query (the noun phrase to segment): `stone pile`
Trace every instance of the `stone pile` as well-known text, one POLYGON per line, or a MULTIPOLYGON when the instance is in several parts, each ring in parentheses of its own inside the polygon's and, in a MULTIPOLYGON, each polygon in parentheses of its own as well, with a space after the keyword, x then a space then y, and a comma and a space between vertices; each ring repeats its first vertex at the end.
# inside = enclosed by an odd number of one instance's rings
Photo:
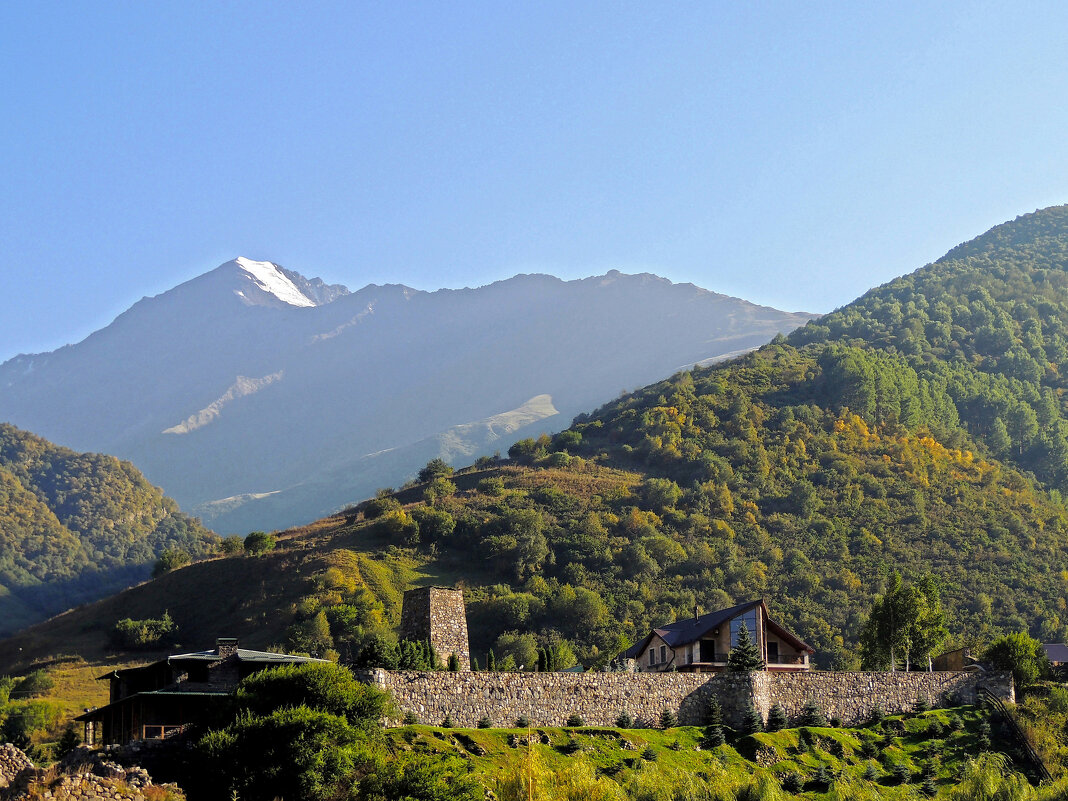
MULTIPOLYGON (((154 786, 148 771, 138 766, 126 767, 107 759, 103 753, 81 746, 51 768, 36 768, 26 755, 11 743, 0 746, 0 781, 5 789, 0 794, 5 801, 20 801, 31 798, 59 801, 145 801, 144 789, 154 786)), ((176 785, 163 785, 177 798, 184 797, 176 785)))

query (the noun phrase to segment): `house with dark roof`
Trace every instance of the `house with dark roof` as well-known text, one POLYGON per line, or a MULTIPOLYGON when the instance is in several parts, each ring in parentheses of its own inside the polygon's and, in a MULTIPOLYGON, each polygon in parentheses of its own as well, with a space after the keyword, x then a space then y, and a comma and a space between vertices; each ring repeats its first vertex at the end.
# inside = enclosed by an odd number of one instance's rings
POLYGON ((220 701, 229 697, 242 679, 257 672, 281 665, 325 661, 308 657, 242 649, 235 638, 218 638, 215 649, 171 655, 147 665, 111 671, 97 679, 110 681, 109 704, 88 711, 75 719, 85 723, 86 744, 123 744, 136 740, 165 738, 179 733, 190 725, 205 721, 212 712, 218 710, 220 701))
POLYGON ((1056 668, 1060 668, 1068 664, 1068 644, 1062 643, 1043 643, 1042 648, 1052 667, 1056 668))
POLYGON ((718 672, 726 669, 728 653, 735 645, 743 622, 760 651, 768 671, 806 671, 810 669, 809 658, 814 652, 813 648, 770 618, 765 602, 761 599, 740 604, 730 608, 704 614, 695 609, 694 617, 657 627, 624 653, 625 657, 634 660, 637 670, 643 672, 718 672))

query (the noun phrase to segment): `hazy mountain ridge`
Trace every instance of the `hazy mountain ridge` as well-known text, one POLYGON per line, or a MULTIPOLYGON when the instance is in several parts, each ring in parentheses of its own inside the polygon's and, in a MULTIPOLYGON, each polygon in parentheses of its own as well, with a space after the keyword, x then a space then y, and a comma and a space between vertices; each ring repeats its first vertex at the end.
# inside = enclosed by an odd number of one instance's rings
POLYGON ((531 432, 563 428, 573 415, 605 401, 623 389, 665 376, 678 366, 756 346, 812 317, 785 313, 646 274, 630 277, 616 272, 572 282, 544 275, 522 275, 478 288, 426 292, 399 285, 370 285, 353 293, 269 264, 238 259, 133 306, 109 325, 76 345, 0 364, 0 416, 75 448, 105 451, 131 460, 184 506, 213 516, 217 498, 250 497, 244 509, 232 510, 220 524, 233 531, 283 526, 308 520, 409 477, 429 457, 508 447, 483 426, 469 424, 513 411, 535 396, 548 395, 559 414, 529 423, 531 432))

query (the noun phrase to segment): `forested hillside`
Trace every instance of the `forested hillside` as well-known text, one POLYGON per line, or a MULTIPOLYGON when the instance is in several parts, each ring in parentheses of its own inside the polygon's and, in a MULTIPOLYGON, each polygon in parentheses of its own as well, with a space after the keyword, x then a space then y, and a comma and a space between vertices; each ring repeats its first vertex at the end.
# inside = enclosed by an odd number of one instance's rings
POLYGON ((0 631, 9 633, 77 603, 91 600, 147 577, 151 565, 166 548, 178 548, 195 557, 213 550, 218 539, 195 520, 182 515, 176 504, 149 483, 132 464, 101 454, 76 453, 4 423, 0 426, 0 631))
POLYGON ((44 648, 49 639, 94 630, 98 650, 121 609, 156 618, 169 608, 179 628, 204 648, 214 635, 201 622, 219 602, 200 590, 176 604, 181 585, 208 588, 231 575, 233 634, 294 649, 338 654, 357 663, 402 658, 392 633, 402 591, 414 583, 462 583, 466 589, 474 650, 481 660, 492 646, 500 663, 531 664, 539 648, 553 648, 560 658, 602 665, 653 625, 763 595, 780 620, 817 648, 817 665, 857 666, 856 639, 872 601, 895 570, 911 582, 930 572, 939 582, 953 637, 981 644, 1000 630, 1026 630, 1046 640, 1067 640, 1068 515, 1060 496, 1057 459, 1066 438, 1057 345, 1068 331, 1068 282, 1064 271, 1068 213, 1057 207, 1002 226, 943 259, 739 360, 677 374, 580 417, 568 431, 513 446, 510 465, 484 459, 456 476, 441 462, 429 464, 418 483, 365 502, 348 513, 281 537, 279 549, 254 560, 193 566, 168 576, 165 591, 155 582, 19 639, 20 646, 44 648))

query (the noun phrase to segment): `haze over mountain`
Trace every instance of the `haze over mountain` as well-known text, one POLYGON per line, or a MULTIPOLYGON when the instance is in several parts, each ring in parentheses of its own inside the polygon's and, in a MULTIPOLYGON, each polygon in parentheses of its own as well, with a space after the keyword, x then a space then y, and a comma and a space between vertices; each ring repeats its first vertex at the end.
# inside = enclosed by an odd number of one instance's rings
POLYGON ((79 343, 49 353, 17 356, 0 366, 0 417, 71 448, 107 452, 132 461, 184 507, 221 532, 275 528, 307 521, 409 477, 431 457, 465 462, 477 454, 505 448, 521 435, 565 428, 573 415, 603 403, 627 387, 645 384, 688 366, 754 347, 809 320, 813 315, 785 313, 651 275, 610 274, 569 282, 543 275, 521 275, 477 289, 420 291, 402 285, 368 286, 354 292, 267 263, 238 258, 158 296, 142 299, 104 328, 79 343))

